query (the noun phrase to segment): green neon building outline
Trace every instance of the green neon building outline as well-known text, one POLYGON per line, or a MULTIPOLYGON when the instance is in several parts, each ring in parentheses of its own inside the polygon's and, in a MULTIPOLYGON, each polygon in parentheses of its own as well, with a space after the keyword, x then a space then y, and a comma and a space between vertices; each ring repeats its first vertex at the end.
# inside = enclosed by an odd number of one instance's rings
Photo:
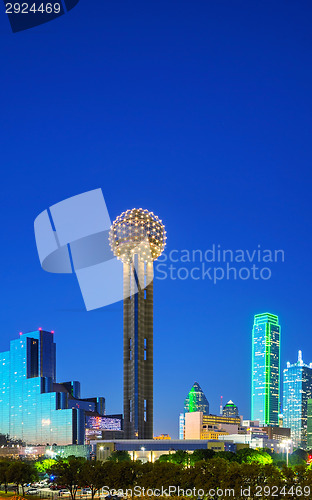
POLYGON ((189 392, 189 412, 193 412, 197 411, 197 401, 196 392, 194 387, 193 386, 189 392))
POLYGON ((254 412, 254 393, 255 387, 254 380, 255 358, 255 327, 265 323, 265 343, 264 358, 265 362, 264 373, 265 377, 264 388, 265 399, 264 400, 264 425, 272 425, 270 410, 271 412, 270 397, 272 384, 271 377, 271 354, 272 332, 272 327, 273 325, 278 327, 278 332, 274 331, 275 335, 277 332, 279 336, 278 355, 278 386, 277 390, 278 390, 277 412, 279 412, 280 402, 280 360, 281 344, 280 340, 281 328, 279 324, 278 316, 268 313, 262 313, 254 316, 254 321, 252 333, 252 373, 251 396, 251 418, 253 421, 255 417, 254 412))

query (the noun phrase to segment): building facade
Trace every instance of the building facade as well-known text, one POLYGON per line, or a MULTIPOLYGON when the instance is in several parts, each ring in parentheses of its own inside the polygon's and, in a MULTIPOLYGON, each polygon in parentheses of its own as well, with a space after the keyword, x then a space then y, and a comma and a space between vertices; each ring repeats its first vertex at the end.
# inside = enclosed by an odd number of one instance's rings
POLYGON ((11 341, 9 351, 0 353, 0 433, 11 436, 9 438, 35 445, 53 445, 84 444, 85 436, 85 415, 89 414, 102 415, 105 410, 105 398, 80 399, 80 384, 76 381, 65 382, 61 384, 56 384, 56 351, 53 332, 40 330, 19 335, 19 338, 11 341))
POLYGON ((180 413, 179 418, 179 439, 185 439, 185 415, 184 413, 180 413))
POLYGON ((237 406, 231 400, 223 407, 222 414, 223 416, 230 417, 239 417, 239 411, 237 406))
POLYGON ((295 447, 306 448, 307 444, 308 405, 308 401, 312 396, 312 363, 309 365, 304 364, 302 358, 302 351, 298 352, 298 361, 293 364, 287 363, 287 367, 283 372, 283 426, 291 428, 291 437, 295 447))
POLYGON ((307 406, 307 449, 310 450, 312 449, 312 399, 308 399, 307 406))
POLYGON ((209 415, 209 403, 207 399, 198 382, 195 382, 189 392, 185 400, 184 407, 185 413, 192 412, 203 412, 204 415, 209 415))
POLYGON ((219 416, 220 415, 204 415, 203 412, 190 412, 185 414, 185 439, 217 439, 217 435, 224 435, 238 433, 240 429, 240 418, 219 416))
POLYGON ((251 420, 259 420, 260 425, 271 426, 277 426, 279 413, 280 399, 280 334, 281 328, 278 322, 278 317, 269 313, 255 315, 252 333, 252 373, 251 414, 251 420))
POLYGON ((151 440, 123 440, 91 442, 97 460, 104 461, 108 459, 114 451, 127 451, 129 454, 132 460, 139 460, 143 462, 154 462, 162 455, 167 454, 169 455, 181 450, 191 453, 198 449, 210 449, 216 452, 225 451, 236 451, 237 447, 232 444, 225 441, 209 440, 151 440))
POLYGON ((124 438, 129 439, 153 439, 153 261, 160 256, 165 246, 166 234, 162 221, 150 211, 139 209, 132 209, 121 214, 114 222, 110 231, 110 245, 115 255, 123 262, 124 309, 124 438))

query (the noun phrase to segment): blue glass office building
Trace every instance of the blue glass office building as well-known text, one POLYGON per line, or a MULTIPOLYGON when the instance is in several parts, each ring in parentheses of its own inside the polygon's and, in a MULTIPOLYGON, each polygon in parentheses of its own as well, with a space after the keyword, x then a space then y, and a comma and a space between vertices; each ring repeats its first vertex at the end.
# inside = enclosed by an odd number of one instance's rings
POLYGON ((252 379, 251 410, 251 420, 259 420, 261 426, 277 426, 278 424, 280 389, 280 327, 277 316, 267 313, 255 315, 252 336, 252 379))
POLYGON ((28 444, 37 445, 51 445, 84 444, 85 438, 85 424, 86 414, 104 415, 105 411, 105 398, 80 399, 80 383, 76 381, 65 382, 61 384, 56 384, 56 348, 52 332, 39 330, 24 334, 20 334, 19 338, 10 342, 10 351, 0 353, 0 433, 7 434, 13 439, 20 439, 28 444))
POLYGON ((312 363, 309 365, 304 364, 302 358, 302 351, 298 352, 298 361, 293 364, 287 363, 287 367, 283 372, 283 426, 291 428, 291 437, 295 447, 307 448, 307 428, 308 406, 308 401, 312 396, 312 363))

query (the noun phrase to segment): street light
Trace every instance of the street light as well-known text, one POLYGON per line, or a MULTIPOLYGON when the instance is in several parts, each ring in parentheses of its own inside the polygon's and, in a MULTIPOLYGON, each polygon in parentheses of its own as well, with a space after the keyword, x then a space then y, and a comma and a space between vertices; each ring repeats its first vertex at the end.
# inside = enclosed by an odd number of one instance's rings
POLYGON ((286 450, 286 462, 288 468, 288 461, 289 449, 289 445, 291 442, 291 440, 285 440, 281 442, 280 445, 281 448, 285 448, 286 450))

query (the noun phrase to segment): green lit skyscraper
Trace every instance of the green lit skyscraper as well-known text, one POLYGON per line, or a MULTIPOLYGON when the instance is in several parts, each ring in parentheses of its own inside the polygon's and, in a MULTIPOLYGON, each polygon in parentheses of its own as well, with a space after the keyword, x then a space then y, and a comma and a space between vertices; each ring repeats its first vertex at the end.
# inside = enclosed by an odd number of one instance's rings
POLYGON ((194 412, 201 411, 205 415, 209 415, 209 403, 199 384, 195 382, 192 387, 188 394, 187 398, 185 399, 184 408, 185 412, 194 412))
POLYGON ((277 316, 267 313, 255 315, 252 336, 252 378, 251 411, 251 420, 259 420, 260 424, 264 426, 277 426, 278 422, 280 395, 280 327, 277 316))

